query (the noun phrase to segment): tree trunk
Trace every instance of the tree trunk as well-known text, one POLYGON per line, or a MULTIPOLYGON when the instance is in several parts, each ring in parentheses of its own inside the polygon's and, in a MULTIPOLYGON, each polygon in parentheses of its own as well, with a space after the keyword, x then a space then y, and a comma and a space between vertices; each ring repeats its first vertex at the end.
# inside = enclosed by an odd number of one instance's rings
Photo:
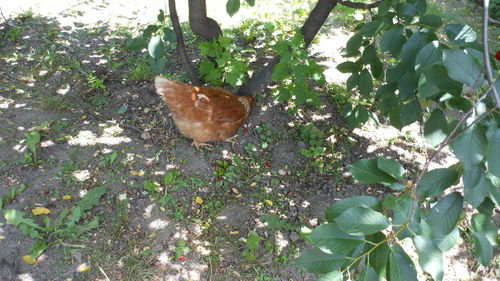
POLYGON ((180 26, 178 17, 176 9, 176 5, 175 0, 169 0, 169 4, 170 16, 173 28, 176 35, 177 47, 177 51, 180 57, 181 62, 190 80, 193 85, 202 85, 202 83, 196 74, 192 66, 186 51, 183 36, 182 30, 180 26))
MULTIPOLYGON (((319 0, 309 15, 301 29, 306 46, 309 46, 313 39, 321 28, 331 12, 337 4, 337 0, 319 0)), ((273 67, 279 62, 280 58, 277 54, 262 70, 251 78, 249 80, 246 84, 240 87, 237 94, 243 96, 253 96, 262 91, 271 84, 272 80, 271 78, 273 67)))
POLYGON ((218 24, 214 19, 207 17, 206 4, 206 0, 188 0, 189 12, 189 18, 190 26, 193 32, 197 35, 204 38, 206 40, 217 38, 222 34, 222 30, 220 28, 218 24))

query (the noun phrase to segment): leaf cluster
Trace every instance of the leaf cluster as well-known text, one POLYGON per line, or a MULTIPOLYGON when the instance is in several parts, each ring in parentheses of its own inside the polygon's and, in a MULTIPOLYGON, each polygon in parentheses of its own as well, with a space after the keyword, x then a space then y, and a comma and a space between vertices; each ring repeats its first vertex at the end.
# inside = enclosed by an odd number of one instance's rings
POLYGON ((7 209, 3 210, 6 223, 11 224, 20 230, 24 234, 30 237, 39 239, 32 246, 30 250, 30 257, 36 258, 52 245, 61 244, 69 246, 66 241, 78 238, 99 226, 99 219, 96 215, 93 219, 87 218, 86 212, 98 204, 100 199, 108 189, 104 185, 88 191, 83 198, 79 201, 73 209, 66 208, 62 210, 57 219, 51 220, 49 216, 45 216, 42 224, 37 223, 34 218, 26 217, 28 215, 23 212, 15 209, 7 209))
POLYGON ((218 38, 198 44, 202 55, 204 55, 200 63, 200 73, 204 80, 213 85, 219 86, 223 86, 224 83, 227 83, 234 87, 240 86, 245 83, 248 77, 249 70, 248 61, 245 57, 235 54, 241 50, 232 43, 232 39, 222 35, 218 38))
POLYGON ((172 28, 168 26, 164 11, 160 9, 159 13, 157 16, 157 23, 149 25, 142 31, 142 36, 134 38, 127 43, 127 49, 131 51, 140 51, 144 49, 147 49, 149 56, 148 62, 150 66, 156 74, 163 74, 165 69, 166 61, 165 54, 166 56, 166 46, 171 46, 176 43, 176 36, 172 28))
POLYGON ((277 101, 281 102, 287 100, 293 101, 297 105, 310 104, 318 106, 320 102, 317 92, 311 89, 311 83, 325 84, 326 83, 322 67, 315 62, 309 55, 301 30, 296 30, 295 34, 291 39, 279 41, 273 48, 280 57, 280 62, 273 67, 272 80, 276 82, 280 82, 279 86, 274 91, 274 95, 277 101))

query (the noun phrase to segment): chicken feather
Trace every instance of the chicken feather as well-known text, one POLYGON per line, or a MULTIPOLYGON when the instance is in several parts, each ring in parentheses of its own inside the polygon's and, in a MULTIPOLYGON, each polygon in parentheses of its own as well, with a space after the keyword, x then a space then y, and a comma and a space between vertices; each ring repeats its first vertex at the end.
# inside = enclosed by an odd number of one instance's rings
POLYGON ((254 98, 249 96, 237 96, 223 89, 194 86, 178 81, 166 78, 162 76, 157 76, 155 80, 156 91, 164 101, 172 113, 173 119, 181 134, 193 140, 193 144, 197 146, 203 145, 207 142, 229 141, 231 137, 247 118, 254 104, 254 98))

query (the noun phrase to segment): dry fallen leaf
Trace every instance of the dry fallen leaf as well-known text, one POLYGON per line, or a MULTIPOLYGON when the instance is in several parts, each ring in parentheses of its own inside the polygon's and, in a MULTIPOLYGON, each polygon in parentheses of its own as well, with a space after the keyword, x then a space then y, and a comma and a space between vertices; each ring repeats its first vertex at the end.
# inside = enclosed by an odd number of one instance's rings
POLYGON ((23 261, 27 263, 32 265, 36 263, 36 259, 35 259, 29 255, 26 255, 22 257, 23 261))
POLYGON ((52 212, 48 209, 44 207, 37 207, 33 209, 32 212, 35 215, 37 215, 48 214, 52 212))
POLYGON ((90 266, 84 263, 80 265, 79 265, 77 269, 78 272, 84 272, 89 270, 90 268, 90 266))
POLYGON ((239 231, 235 230, 236 231, 230 231, 230 234, 235 235, 235 234, 239 234, 239 231))
POLYGON ((136 176, 142 176, 146 173, 145 172, 141 170, 142 171, 136 172, 138 171, 132 171, 134 170, 130 171, 130 174, 136 176))
POLYGON ((195 199, 195 202, 198 204, 202 204, 203 203, 203 199, 201 197, 197 196, 195 199))
POLYGON ((68 200, 72 198, 72 196, 70 195, 65 195, 61 198, 64 200, 68 200))

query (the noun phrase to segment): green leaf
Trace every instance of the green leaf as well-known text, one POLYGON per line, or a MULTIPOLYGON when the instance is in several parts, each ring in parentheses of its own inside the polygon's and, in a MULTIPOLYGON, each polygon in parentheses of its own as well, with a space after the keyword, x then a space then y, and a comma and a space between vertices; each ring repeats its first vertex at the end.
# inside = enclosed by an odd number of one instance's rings
POLYGON ((127 49, 130 51, 139 51, 147 47, 148 46, 148 42, 145 39, 141 38, 134 38, 127 43, 127 49))
POLYGON ((416 57, 419 51, 430 41, 431 41, 431 37, 429 33, 415 32, 410 37, 407 42, 403 45, 399 59, 401 60, 401 64, 408 68, 409 71, 415 69, 415 63, 416 57))
POLYGON ((448 124, 445 116, 440 109, 435 109, 431 114, 431 115, 427 121, 424 126, 424 135, 431 145, 435 147, 445 140, 449 132, 448 124))
POLYGON ((343 231, 339 227, 336 223, 329 223, 318 226, 314 229, 308 236, 312 244, 317 247, 321 250, 326 253, 332 254, 337 253, 344 253, 355 249, 359 245, 364 243, 364 237, 351 235, 343 231))
POLYGON ((165 48, 160 35, 156 35, 150 39, 148 46, 148 52, 150 56, 154 59, 159 59, 163 57, 165 53, 165 48))
POLYGON ((490 189, 491 182, 482 172, 481 168, 478 165, 473 167, 465 170, 463 175, 464 193, 464 199, 476 209, 484 200, 489 193, 490 189))
MULTIPOLYGON (((347 110, 345 113, 345 117, 349 128, 353 129, 368 121, 369 117, 369 113, 367 109, 363 106, 359 104, 352 110, 347 110)), ((344 109, 350 108, 350 104, 346 104, 346 108, 344 109)))
POLYGON ((415 6, 412 4, 408 2, 403 2, 398 5, 397 9, 399 17, 403 18, 407 21, 406 22, 410 23, 415 15, 417 14, 417 10, 415 6))
POLYGON ((444 65, 448 72, 449 77, 454 80, 461 83, 465 84, 471 88, 475 87, 480 86, 480 83, 476 83, 481 74, 482 69, 480 64, 477 59, 472 56, 465 50, 449 49, 444 51, 443 60, 444 65))
POLYGON ((426 44, 418 53, 416 57, 415 64, 415 70, 417 73, 421 73, 423 69, 427 66, 431 65, 440 61, 442 57, 442 52, 439 46, 439 42, 437 40, 426 44))
POLYGON ((475 247, 474 250, 474 254, 478 259, 478 260, 483 266, 487 266, 491 260, 493 256, 493 248, 490 243, 486 237, 483 233, 474 232, 473 234, 475 247))
POLYGON ((453 142, 451 146, 456 157, 460 160, 466 170, 467 169, 477 166, 483 160, 486 153, 487 152, 488 142, 485 134, 486 132, 483 126, 479 125, 474 125, 468 129, 459 137, 453 142))
POLYGON ((160 26, 158 25, 148 25, 145 30, 144 28, 143 34, 143 38, 146 40, 150 39, 153 33, 154 33, 160 29, 160 26))
POLYGON ((487 215, 478 213, 472 216, 471 223, 471 227, 474 232, 483 233, 493 247, 497 245, 497 235, 498 229, 496 225, 491 221, 487 215))
POLYGON ((405 170, 402 166, 401 164, 394 160, 380 157, 378 157, 376 161, 377 161, 377 167, 381 170, 385 172, 396 179, 404 183, 407 179, 405 175, 405 170))
POLYGON ((357 280, 362 281, 373 281, 378 279, 377 273, 374 268, 373 268, 369 266, 365 266, 360 272, 357 280))
POLYGON ((443 279, 444 272, 443 267, 443 255, 439 248, 437 248, 435 244, 431 240, 426 238, 418 235, 413 237, 413 242, 419 256, 419 263, 422 269, 433 277, 434 280, 439 281, 443 279))
POLYGON ((411 124, 416 121, 421 121, 422 117, 420 104, 417 100, 413 100, 403 106, 400 113, 401 126, 403 127, 411 124))
POLYGON ((351 91, 353 89, 358 85, 359 75, 358 73, 352 73, 349 77, 346 82, 346 87, 347 91, 351 91))
POLYGON ((463 200, 462 196, 458 192, 454 192, 449 194, 442 199, 435 205, 431 209, 429 214, 426 219, 433 232, 433 237, 439 237, 448 235, 454 229, 457 224, 459 219, 462 212, 463 200))
POLYGON ((353 73, 358 72, 361 70, 362 66, 361 64, 352 62, 351 61, 348 61, 341 63, 336 67, 340 72, 345 73, 353 73))
POLYGON ((430 15, 425 15, 422 17, 421 17, 419 21, 422 25, 433 28, 434 29, 438 29, 441 25, 442 27, 443 23, 442 19, 438 16, 428 14, 430 15))
POLYGON ((305 269, 309 272, 316 274, 326 274, 330 272, 338 269, 347 264, 349 261, 344 254, 327 254, 316 248, 308 250, 301 254, 301 256, 294 262, 305 269))
POLYGON ((233 15, 237 13, 240 7, 240 0, 227 0, 226 6, 226 10, 228 14, 232 17, 233 15))
POLYGON ((449 168, 440 168, 428 172, 424 175, 420 181, 417 186, 417 192, 423 196, 426 197, 436 196, 440 194, 447 188, 454 184, 459 176, 456 170, 449 168))
POLYGON ((361 47, 363 40, 363 35, 360 33, 356 33, 347 41, 346 46, 346 53, 349 54, 353 53, 358 52, 361 47))
POLYGON ((400 246, 396 245, 397 246, 392 247, 389 255, 389 263, 388 267, 389 271, 388 274, 389 280, 394 281, 418 281, 417 277, 417 273, 415 269, 415 266, 412 261, 400 246))
POLYGON ((383 52, 389 52, 394 56, 398 56, 404 43, 405 43, 406 39, 403 34, 404 30, 404 27, 400 25, 396 25, 385 32, 382 37, 380 43, 380 47, 383 52))
POLYGON ((486 198, 481 205, 477 207, 478 212, 485 215, 488 217, 491 217, 494 207, 495 209, 495 204, 490 198, 486 198))
POLYGON ((399 94, 400 100, 405 101, 409 99, 413 99, 415 96, 415 92, 417 88, 418 84, 418 77, 414 71, 407 71, 401 78, 397 83, 398 85, 399 94))
POLYGON ((377 57, 376 56, 370 65, 370 69, 372 74, 374 78, 380 81, 382 81, 384 77, 384 68, 383 64, 379 58, 377 57))
POLYGON ((249 250, 254 251, 257 249, 258 249, 261 238, 255 231, 250 231, 248 237, 247 242, 247 246, 249 250))
POLYGON ((176 43, 176 39, 177 40, 175 32, 170 28, 168 28, 164 30, 163 37, 163 42, 168 43, 172 43, 172 44, 176 43))
MULTIPOLYGON (((385 280, 386 274, 387 264, 389 257, 390 249, 387 243, 384 243, 378 247, 370 253, 368 260, 369 261, 369 265, 373 267, 376 271, 378 276, 379 281, 385 280)), ((386 236, 380 232, 373 235, 366 237, 369 242, 375 243, 379 243, 385 240, 386 236)))
POLYGON ((376 159, 362 159, 354 163, 350 167, 350 171, 353 177, 357 180, 363 183, 368 184, 380 183, 389 186, 397 181, 391 176, 378 168, 376 159))
POLYGON ((340 228, 348 233, 355 235, 366 235, 373 234, 382 230, 386 229, 389 225, 389 220, 385 216, 380 213, 368 208, 360 207, 354 207, 348 209, 335 219, 335 220, 340 228))
POLYGON ((382 28, 385 24, 383 22, 379 21, 373 21, 365 24, 364 24, 360 30, 360 34, 361 33, 366 37, 372 37, 376 35, 382 28))
MULTIPOLYGON (((411 214, 413 209, 413 199, 408 193, 404 193, 396 197, 391 194, 386 196, 383 205, 393 211, 392 218, 392 223, 394 231, 396 231, 409 220, 411 214)), ((399 239, 403 239, 407 237, 413 237, 415 232, 419 229, 421 218, 421 213, 419 209, 417 209, 410 224, 407 229, 402 230, 397 236, 399 239)))
POLYGON ((364 48, 364 50, 361 59, 362 63, 365 65, 371 64, 377 57, 376 49, 374 44, 372 44, 364 48))
POLYGON ((359 76, 358 83, 358 87, 361 94, 365 96, 368 96, 371 92, 373 88, 373 82, 372 77, 370 73, 367 69, 363 69, 360 74, 359 76))
POLYGON ((255 4, 255 0, 246 0, 246 2, 250 5, 248 6, 252 6, 252 8, 255 4))
POLYGON ((289 71, 290 73, 289 66, 287 63, 278 63, 273 69, 272 80, 275 81, 281 81, 289 76, 289 71))
POLYGON ((381 201, 377 198, 370 196, 363 195, 361 196, 355 196, 346 198, 336 203, 329 209, 325 213, 325 217, 327 221, 332 222, 346 210, 352 207, 362 207, 369 208, 375 210, 380 210, 381 205, 381 201))
POLYGON ((20 211, 13 209, 5 209, 3 211, 5 220, 7 224, 11 224, 18 228, 22 233, 30 237, 35 238, 42 238, 42 236, 38 231, 44 229, 38 225, 33 219, 24 218, 24 213, 20 211))
POLYGON ((39 257, 43 252, 51 246, 52 245, 47 242, 49 241, 43 240, 38 240, 31 246, 30 251, 30 256, 35 259, 39 257))
POLYGON ((497 125, 496 122, 492 121, 486 133, 486 137, 488 141, 488 149, 486 153, 486 160, 488 164, 488 171, 492 174, 498 178, 500 178, 500 129, 497 125))
POLYGON ((449 24, 445 26, 445 32, 451 42, 457 45, 462 45, 466 43, 470 43, 475 42, 477 38, 477 34, 476 33, 470 26, 463 24, 449 24))
POLYGON ((86 211, 95 206, 99 204, 99 199, 106 193, 107 189, 105 186, 101 186, 95 188, 88 191, 83 198, 79 201, 78 202, 76 206, 77 207, 81 208, 82 212, 86 211))
POLYGON ((316 280, 318 281, 342 281, 343 279, 343 277, 342 272, 338 271, 333 271, 326 274, 321 276, 321 277, 316 280))

